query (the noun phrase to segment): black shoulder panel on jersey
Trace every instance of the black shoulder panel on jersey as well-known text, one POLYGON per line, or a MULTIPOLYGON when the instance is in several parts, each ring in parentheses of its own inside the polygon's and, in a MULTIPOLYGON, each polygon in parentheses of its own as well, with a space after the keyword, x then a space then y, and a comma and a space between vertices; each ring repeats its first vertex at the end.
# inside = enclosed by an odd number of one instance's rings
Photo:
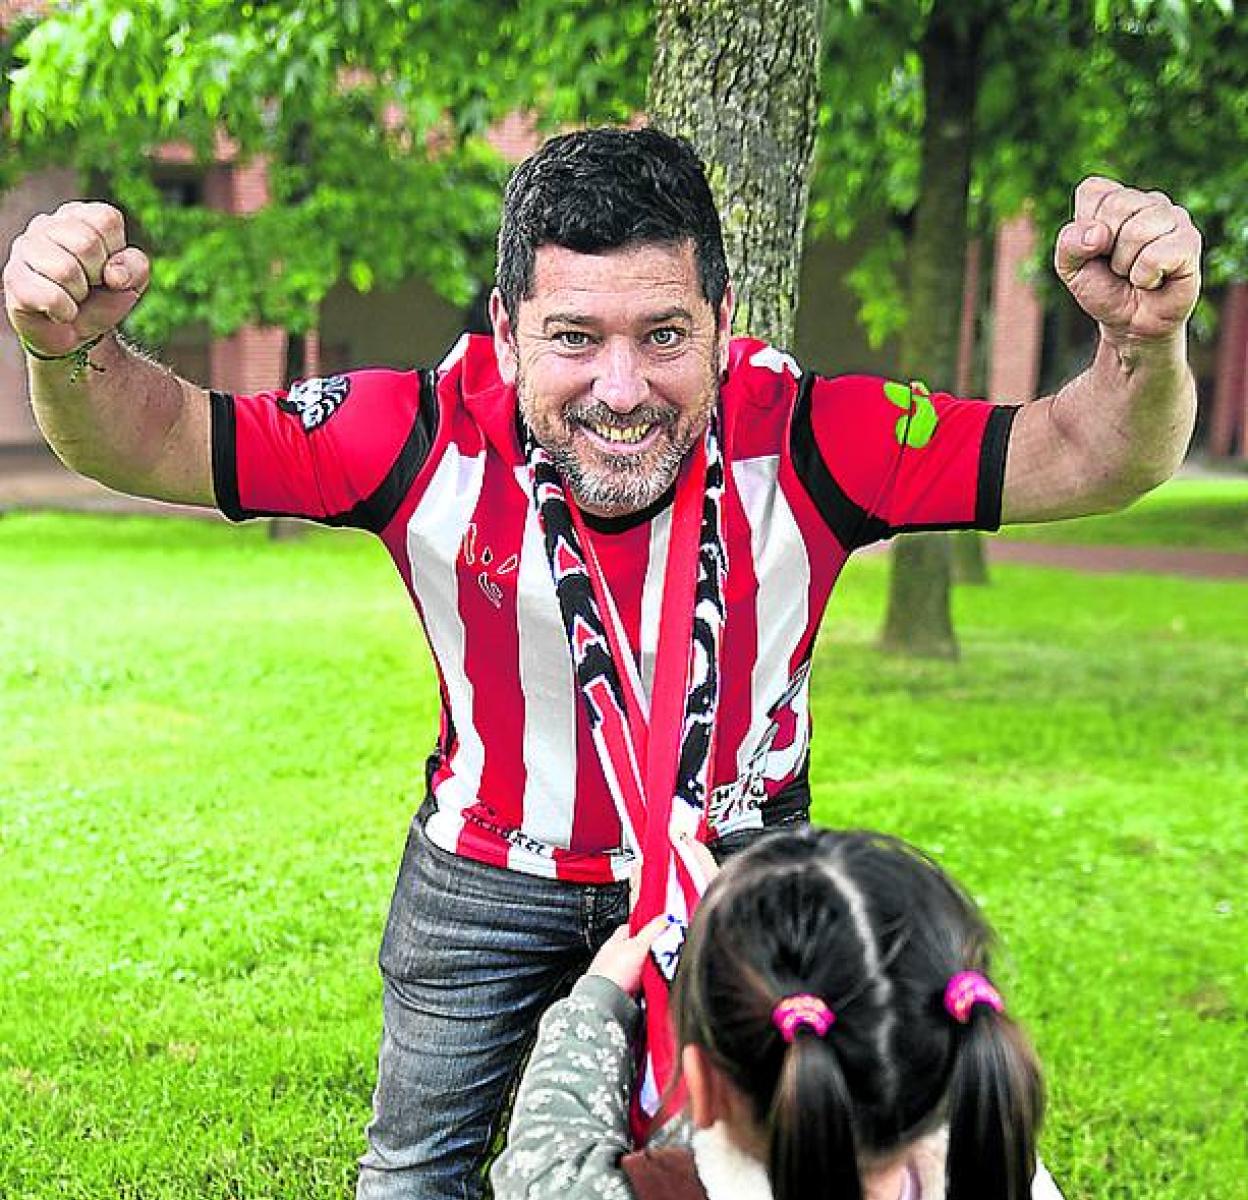
POLYGON ((215 390, 210 392, 211 464, 213 489, 219 510, 231 521, 241 521, 248 515, 240 508, 235 456, 236 432, 234 401, 231 395, 215 390))
POLYGON ((976 528, 986 531, 994 531, 1000 528, 1007 449, 1013 423, 1020 406, 999 406, 990 414, 983 436, 981 447, 975 522, 976 528))
POLYGON ((327 520, 326 524, 354 526, 379 533, 389 524, 428 458, 437 434, 439 411, 435 371, 423 369, 420 373, 420 396, 416 417, 395 461, 378 487, 343 517, 327 520))
POLYGON ((889 526, 856 503, 846 494, 822 458, 814 435, 811 409, 813 388, 819 377, 810 371, 802 376, 792 419, 790 434, 791 456, 796 473, 810 496, 824 521, 843 548, 849 551, 889 536, 889 526))

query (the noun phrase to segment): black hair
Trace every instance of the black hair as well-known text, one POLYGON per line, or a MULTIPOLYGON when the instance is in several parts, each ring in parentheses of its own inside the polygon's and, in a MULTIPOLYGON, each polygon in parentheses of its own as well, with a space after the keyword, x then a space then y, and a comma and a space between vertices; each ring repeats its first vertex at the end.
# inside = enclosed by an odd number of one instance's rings
POLYGON ((646 243, 677 244, 691 239, 703 295, 717 312, 729 280, 719 217, 702 164, 689 142, 652 127, 631 129, 603 127, 553 137, 514 170, 506 186, 498 245, 496 280, 509 316, 515 321, 520 301, 532 294, 536 249, 550 243, 587 254, 646 243))
POLYGON ((679 1043, 697 1043, 749 1101, 768 1146, 768 1169, 775 1200, 821 1196, 861 1200, 860 1170, 948 1122, 946 1173, 948 1200, 1024 1200, 1029 1196, 1044 1100, 1039 1066, 1024 1034, 1008 1016, 978 1003, 963 1026, 943 1006, 948 979, 965 970, 988 972, 992 933, 973 903, 927 856, 898 839, 873 833, 807 829, 769 835, 728 863, 705 895, 689 933, 672 996, 679 1043), (776 1003, 792 994, 815 994, 831 1008, 835 1021, 824 1036, 802 1025, 788 1044, 772 1020, 776 1003))

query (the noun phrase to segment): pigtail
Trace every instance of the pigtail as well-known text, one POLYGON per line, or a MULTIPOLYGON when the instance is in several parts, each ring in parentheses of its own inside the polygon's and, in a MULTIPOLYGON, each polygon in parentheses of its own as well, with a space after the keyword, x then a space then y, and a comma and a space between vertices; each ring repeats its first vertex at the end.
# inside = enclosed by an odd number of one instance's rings
POLYGON ((851 1116, 854 1104, 831 1041, 835 1033, 822 1037, 810 1030, 799 1030, 786 1048, 768 1119, 769 1141, 768 1172, 775 1200, 802 1200, 821 1195, 835 1197, 839 1200, 861 1200, 861 1184, 857 1167, 857 1152, 851 1116))
POLYGON ((718 1070, 750 1101, 752 1129, 766 1139, 766 1163, 774 1200, 863 1200, 859 1164, 890 1159, 947 1122, 950 1133, 945 1167, 947 1200, 1029 1200, 1044 1100, 1039 1065, 1022 1033, 1005 1014, 1001 996, 987 977, 991 933, 970 899, 931 862, 903 842, 877 834, 809 830, 801 834, 775 833, 730 861, 712 884, 689 932, 673 992, 680 1042, 704 1046, 718 1070))
POLYGON ((1027 1200, 1036 1166, 1036 1141, 1043 1115, 1044 1095, 1040 1070, 1034 1052, 1020 1029, 1006 1016, 983 1004, 976 1005, 965 1028, 957 1031, 958 1042, 949 1087, 949 1144, 947 1162, 947 1200, 1027 1200))

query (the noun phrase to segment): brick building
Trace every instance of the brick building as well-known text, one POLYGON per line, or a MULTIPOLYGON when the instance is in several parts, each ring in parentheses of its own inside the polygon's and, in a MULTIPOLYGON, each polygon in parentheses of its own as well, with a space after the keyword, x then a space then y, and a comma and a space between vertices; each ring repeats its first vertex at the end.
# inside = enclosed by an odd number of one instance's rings
MULTIPOLYGON (((1022 274, 1036 246, 1036 232, 1024 217, 1003 225, 994 240, 989 308, 978 355, 974 301, 979 292, 979 246, 971 250, 957 386, 965 395, 981 392, 995 400, 1026 400, 1088 361, 1091 325, 1066 313, 1064 322, 1045 312, 1022 274)), ((320 328, 301 347, 305 375, 367 365, 407 366, 436 361, 462 330, 466 316, 445 302, 424 281, 412 280, 396 291, 360 294, 344 283, 332 289, 321 307, 320 328)), ((794 351, 805 364, 827 372, 864 371, 890 373, 897 359, 896 347, 869 348, 855 318, 857 304, 842 283, 870 235, 850 245, 825 242, 809 247, 804 260, 794 351)), ((1194 347, 1202 400, 1201 434, 1209 451, 1216 456, 1248 455, 1248 284, 1228 288, 1217 356, 1194 347)), ((212 387, 241 391, 270 388, 284 381, 288 337, 281 329, 248 327, 227 338, 215 338, 204 328, 182 329, 160 353, 183 375, 212 387)), ((239 215, 254 212, 269 200, 264 163, 240 160, 227 140, 222 138, 211 166, 197 166, 185 146, 163 146, 150 167, 172 204, 203 204, 239 215)), ((6 247, 34 215, 85 193, 74 170, 58 169, 33 174, 0 196, 0 247, 6 247)), ((29 409, 23 356, 6 322, 0 326, 0 449, 42 444, 29 409)), ((500 123, 492 138, 506 156, 518 161, 537 145, 534 129, 519 116, 500 123)), ((19 14, 42 11, 46 0, 0 0, 0 28, 19 14)))

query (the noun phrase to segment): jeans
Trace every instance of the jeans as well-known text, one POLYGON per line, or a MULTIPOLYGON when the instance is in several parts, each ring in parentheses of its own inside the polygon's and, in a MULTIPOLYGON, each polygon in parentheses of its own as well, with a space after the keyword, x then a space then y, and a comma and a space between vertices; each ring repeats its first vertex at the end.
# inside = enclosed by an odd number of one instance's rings
POLYGON ((450 854, 430 842, 419 817, 412 824, 382 944, 383 1030, 368 1150, 360 1161, 356 1200, 475 1200, 485 1194, 485 1169, 539 1020, 547 1006, 568 991, 601 944, 628 918, 628 884, 581 885, 523 875, 450 854))
MULTIPOLYGON (((545 1008, 568 992, 603 942, 628 918, 629 899, 627 883, 577 884, 524 875, 451 854, 430 842, 418 813, 409 834, 382 943, 383 1027, 367 1152, 361 1159, 355 1200, 476 1200, 486 1194, 486 1171, 513 1093, 545 1008)), ((711 847, 721 861, 771 831, 753 830, 730 835, 711 847)), ((807 820, 803 812, 783 823, 787 827, 807 820)))

